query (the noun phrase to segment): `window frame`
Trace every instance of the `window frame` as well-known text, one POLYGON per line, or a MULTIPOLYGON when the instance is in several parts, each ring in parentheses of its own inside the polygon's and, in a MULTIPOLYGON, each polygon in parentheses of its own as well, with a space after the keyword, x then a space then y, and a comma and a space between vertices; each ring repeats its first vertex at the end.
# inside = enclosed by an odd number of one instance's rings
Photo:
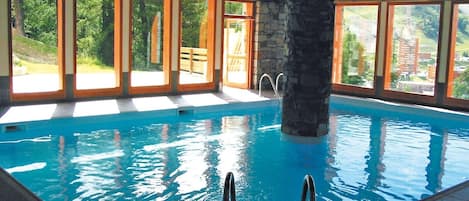
POLYGON ((382 11, 380 3, 375 1, 352 2, 342 1, 336 2, 335 13, 334 27, 342 24, 343 15, 342 11, 341 13, 337 12, 338 8, 342 8, 346 6, 377 6, 377 28, 376 33, 375 56, 374 67, 373 84, 373 88, 369 88, 358 86, 340 83, 334 83, 337 72, 336 70, 339 68, 339 55, 342 54, 334 50, 339 49, 343 48, 338 48, 341 43, 342 39, 342 34, 338 32, 342 32, 342 25, 339 30, 335 28, 334 33, 334 47, 332 65, 332 77, 331 81, 332 87, 332 91, 335 92, 345 93, 353 95, 359 95, 374 96, 376 91, 377 85, 376 79, 377 79, 379 48, 380 38, 380 14, 382 11), (341 19, 340 21, 337 19, 341 19))
POLYGON ((77 89, 77 48, 78 50, 77 41, 77 0, 73 0, 73 65, 73 70, 74 84, 73 88, 74 98, 97 97, 116 96, 121 95, 123 90, 122 67, 122 53, 123 23, 123 0, 114 0, 114 71, 116 78, 116 87, 112 88, 94 89, 77 89))
POLYGON ((417 1, 392 1, 388 2, 386 10, 387 19, 386 22, 386 31, 384 57, 383 80, 383 86, 379 86, 382 88, 382 97, 387 98, 393 100, 398 100, 410 102, 415 103, 421 103, 435 105, 437 102, 438 91, 437 90, 438 82, 437 78, 441 67, 440 63, 440 59, 441 59, 439 54, 441 51, 443 15, 443 1, 432 0, 426 1, 417 1), (440 8, 439 16, 438 43, 436 59, 435 73, 436 77, 433 83, 434 85, 434 95, 427 95, 390 90, 385 86, 390 85, 391 62, 392 58, 389 54, 392 54, 393 30, 394 10, 394 6, 398 6, 401 5, 438 5, 440 8))
POLYGON ((451 97, 453 88, 453 72, 455 64, 454 57, 455 57, 456 39, 457 36, 458 10, 457 6, 461 4, 469 5, 469 1, 451 1, 451 12, 450 14, 451 18, 451 22, 449 26, 450 33, 449 36, 449 41, 450 43, 448 53, 448 63, 446 71, 447 73, 445 81, 446 85, 445 86, 445 92, 443 102, 443 104, 447 106, 468 109, 469 107, 469 100, 462 99, 456 98, 451 97))
POLYGON ((182 84, 180 83, 181 75, 181 67, 180 62, 181 58, 182 36, 183 27, 182 26, 182 2, 183 1, 179 0, 178 13, 178 47, 172 47, 177 49, 177 84, 176 88, 178 92, 202 91, 203 90, 213 90, 216 88, 215 81, 215 47, 216 25, 217 19, 216 15, 217 3, 218 0, 208 0, 208 15, 207 44, 207 66, 208 78, 207 82, 203 83, 192 83, 182 84))
POLYGON ((56 0, 56 7, 57 39, 57 61, 59 77, 59 90, 55 91, 43 92, 21 93, 14 93, 13 90, 13 43, 11 23, 11 6, 12 0, 7 1, 9 7, 8 10, 8 40, 9 48, 8 46, 9 58, 9 79, 10 101, 21 101, 44 100, 49 100, 64 99, 65 97, 66 84, 65 81, 65 15, 65 0, 56 0))
POLYGON ((140 94, 164 93, 171 91, 172 77, 172 60, 171 62, 172 51, 171 47, 172 41, 172 31, 173 11, 172 13, 173 1, 171 0, 163 0, 163 26, 164 30, 163 35, 163 50, 162 54, 163 64, 163 71, 167 71, 169 72, 164 72, 166 77, 164 78, 168 80, 167 84, 162 85, 140 86, 132 87, 132 76, 133 62, 132 56, 133 38, 132 34, 133 26, 133 1, 131 0, 129 4, 129 31, 129 71, 128 88, 129 94, 135 95, 140 94))

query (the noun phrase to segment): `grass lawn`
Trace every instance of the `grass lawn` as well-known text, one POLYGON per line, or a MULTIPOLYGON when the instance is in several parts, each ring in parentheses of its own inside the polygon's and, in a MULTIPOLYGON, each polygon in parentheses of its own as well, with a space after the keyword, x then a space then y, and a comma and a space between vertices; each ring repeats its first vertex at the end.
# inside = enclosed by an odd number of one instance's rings
MULTIPOLYGON (((57 58, 57 48, 55 45, 45 44, 41 42, 19 35, 14 32, 13 39, 13 51, 16 58, 15 64, 26 67, 26 74, 43 74, 58 73, 57 58)), ((82 73, 111 73, 115 71, 111 66, 107 66, 102 64, 96 59, 85 57, 78 57, 77 60, 77 72, 82 73)))

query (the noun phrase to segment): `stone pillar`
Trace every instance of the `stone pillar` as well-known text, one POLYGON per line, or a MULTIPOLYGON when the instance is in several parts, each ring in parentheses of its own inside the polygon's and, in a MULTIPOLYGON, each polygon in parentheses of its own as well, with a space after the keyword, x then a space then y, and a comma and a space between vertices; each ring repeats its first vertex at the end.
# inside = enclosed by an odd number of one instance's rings
MULTIPOLYGON (((271 75, 274 79, 279 73, 283 72, 283 68, 286 62, 286 45, 285 40, 287 11, 285 2, 282 0, 258 0, 256 3, 256 20, 254 50, 254 55, 252 83, 257 90, 259 78, 265 73, 271 75)), ((271 89, 270 83, 264 79, 263 84, 263 90, 271 89)))
POLYGON ((287 18, 287 33, 286 38, 288 51, 287 62, 285 66, 285 73, 287 77, 285 93, 283 100, 282 131, 287 134, 302 136, 312 136, 317 137, 328 133, 329 113, 329 99, 331 91, 331 80, 333 45, 334 21, 334 6, 332 1, 326 0, 287 0, 288 17, 287 18))

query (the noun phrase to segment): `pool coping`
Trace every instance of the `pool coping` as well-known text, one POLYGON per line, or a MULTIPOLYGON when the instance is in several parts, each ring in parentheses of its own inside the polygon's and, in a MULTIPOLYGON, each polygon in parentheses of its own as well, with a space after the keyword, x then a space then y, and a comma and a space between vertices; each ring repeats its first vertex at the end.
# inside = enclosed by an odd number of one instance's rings
POLYGON ((206 114, 224 114, 228 115, 245 113, 248 110, 257 110, 261 109, 274 108, 278 109, 281 99, 277 97, 261 97, 252 91, 244 90, 239 90, 234 95, 226 92, 218 93, 208 93, 184 95, 172 96, 161 96, 132 98, 65 103, 43 104, 8 107, 3 114, 0 114, 0 134, 18 133, 23 131, 47 129, 51 125, 55 125, 55 128, 47 130, 56 130, 61 129, 58 127, 77 126, 98 122, 104 125, 113 124, 115 120, 114 116, 118 115, 121 122, 126 120, 167 119, 184 116, 198 116, 206 114), (113 110, 103 108, 113 104, 113 110), (201 99, 196 101, 191 102, 190 98, 201 99), (141 109, 142 106, 155 106, 141 109), (144 101, 139 105, 137 101, 144 101), (36 113, 48 113, 46 114, 34 114, 36 113), (92 106, 97 103, 97 107, 92 106), (77 114, 77 110, 81 110, 77 114))
POLYGON ((331 100, 331 104, 341 107, 342 106, 352 106, 364 109, 375 109, 380 111, 389 112, 393 112, 403 114, 422 116, 432 118, 443 118, 447 120, 459 121, 463 121, 469 123, 469 113, 467 112, 458 111, 435 107, 413 104, 402 103, 386 101, 372 98, 365 98, 349 96, 341 95, 337 95, 333 94, 331 100))

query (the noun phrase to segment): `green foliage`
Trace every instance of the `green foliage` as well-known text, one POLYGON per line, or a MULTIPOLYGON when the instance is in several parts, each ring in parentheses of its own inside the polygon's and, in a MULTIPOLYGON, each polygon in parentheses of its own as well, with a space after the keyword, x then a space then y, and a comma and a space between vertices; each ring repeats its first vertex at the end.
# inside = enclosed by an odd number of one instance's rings
POLYGON ((412 6, 412 12, 414 16, 418 26, 420 27, 426 37, 434 41, 438 41, 439 26, 440 22, 439 18, 440 14, 440 7, 435 5, 436 6, 431 6, 427 5, 425 6, 412 6))
POLYGON ((465 51, 462 53, 463 57, 469 57, 469 53, 466 51, 465 51))
POLYGON ((349 71, 351 67, 358 67, 360 59, 365 59, 363 54, 359 55, 359 49, 364 49, 363 45, 359 42, 356 35, 351 32, 347 30, 344 37, 343 41, 342 68, 342 83, 347 84, 357 85, 361 85, 365 83, 364 75, 357 75, 349 76, 349 71))
POLYGON ((240 15, 243 14, 243 3, 237 2, 226 2, 225 5, 225 14, 236 14, 240 15))
POLYGON ((208 4, 207 0, 181 0, 182 19, 181 24, 182 22, 182 46, 187 47, 199 47, 199 42, 200 30, 201 24, 204 18, 208 17, 208 4))
POLYGON ((112 66, 113 65, 114 47, 114 7, 113 0, 88 0, 84 1, 77 1, 77 18, 76 22, 77 32, 78 57, 88 57, 97 58, 101 63, 112 66))
POLYGON ((57 47, 46 44, 39 41, 35 40, 19 35, 15 35, 13 38, 13 44, 15 52, 14 53, 18 58, 31 61, 32 60, 42 62, 40 63, 55 64, 57 61, 57 47))
POLYGON ((454 80, 454 83, 453 96, 457 98, 465 99, 469 99, 469 69, 466 69, 465 71, 454 80))
POLYGON ((397 88, 398 80, 399 82, 400 73, 396 72, 391 72, 391 88, 397 88))
MULTIPOLYGON (((36 40, 51 46, 56 46, 57 36, 57 15, 56 2, 49 0, 24 0, 23 2, 24 4, 20 6, 24 13, 24 26, 26 37, 36 40)), ((12 10, 12 16, 16 13, 12 10)), ((18 9, 13 6, 12 7, 14 9, 18 9)))
MULTIPOLYGON (((164 9, 163 0, 141 0, 137 1, 132 1, 132 42, 132 66, 134 70, 150 70, 154 69, 161 70, 162 68, 161 64, 153 64, 149 62, 149 50, 151 41, 150 36, 153 21, 155 20, 155 16, 160 16, 160 20, 161 26, 164 21, 164 9)), ((165 31, 162 26, 161 29, 160 38, 158 42, 162 47, 163 38, 163 34, 165 31)), ((162 55, 162 52, 160 52, 160 60, 162 55)))
POLYGON ((463 14, 461 12, 458 16, 458 20, 457 24, 458 26, 458 30, 465 34, 466 35, 468 35, 469 34, 467 30, 466 30, 468 26, 469 22, 469 18, 463 14))

